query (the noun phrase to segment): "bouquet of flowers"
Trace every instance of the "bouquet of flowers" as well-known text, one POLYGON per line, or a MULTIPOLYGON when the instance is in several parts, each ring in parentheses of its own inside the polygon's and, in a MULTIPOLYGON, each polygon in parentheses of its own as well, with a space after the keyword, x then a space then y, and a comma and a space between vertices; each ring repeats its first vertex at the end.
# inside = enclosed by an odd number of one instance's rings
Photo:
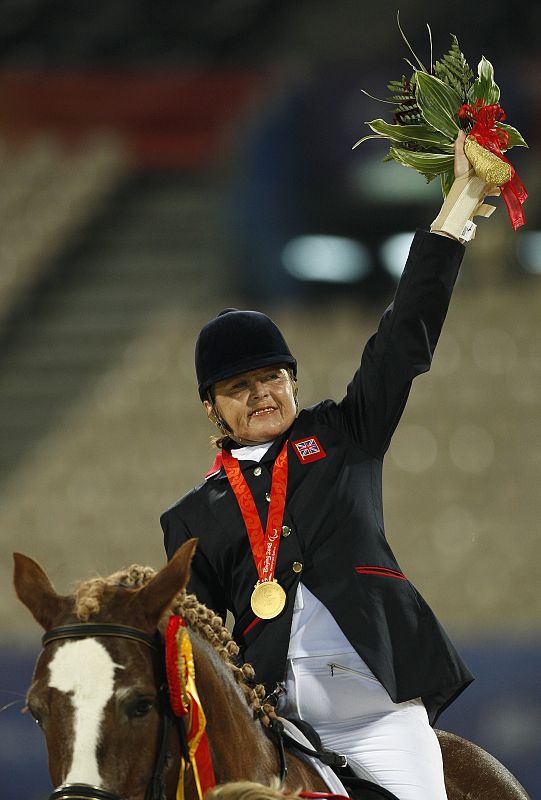
POLYGON ((432 36, 428 25, 431 54, 430 71, 426 68, 414 52, 397 19, 399 30, 417 65, 406 59, 413 72, 411 76, 391 81, 387 86, 392 95, 383 101, 394 106, 392 124, 379 118, 366 123, 373 133, 363 137, 355 144, 354 148, 369 139, 386 139, 391 145, 385 159, 414 169, 426 177, 427 183, 439 176, 445 198, 454 180, 454 142, 460 129, 466 132, 465 152, 477 175, 491 185, 500 186, 514 230, 524 223, 522 205, 527 196, 526 190, 504 153, 514 146, 528 147, 519 130, 505 123, 505 113, 499 104, 500 91, 494 80, 493 65, 483 56, 479 64, 476 79, 462 52, 456 36, 452 35, 450 50, 432 65, 432 36))

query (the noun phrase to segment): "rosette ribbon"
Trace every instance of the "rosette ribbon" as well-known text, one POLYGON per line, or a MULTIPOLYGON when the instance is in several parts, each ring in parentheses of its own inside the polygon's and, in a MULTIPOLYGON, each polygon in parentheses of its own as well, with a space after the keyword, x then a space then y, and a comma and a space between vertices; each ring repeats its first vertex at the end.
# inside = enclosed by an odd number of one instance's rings
POLYGON ((198 693, 195 678, 195 667, 191 643, 185 621, 179 615, 171 615, 165 634, 166 669, 170 695, 171 707, 176 716, 182 717, 187 716, 187 738, 189 763, 182 757, 176 796, 176 800, 185 800, 184 781, 186 769, 192 768, 199 799, 202 800, 206 791, 216 785, 206 730, 206 717, 198 693))
POLYGON ((464 103, 458 111, 458 117, 462 120, 471 120, 473 124, 469 136, 474 138, 480 146, 487 150, 509 165, 511 176, 510 180, 501 187, 501 194, 505 201, 512 226, 515 230, 525 223, 522 206, 528 195, 524 186, 511 164, 501 151, 508 149, 509 136, 506 130, 496 125, 496 123, 505 121, 505 113, 499 104, 486 105, 482 99, 477 99, 473 106, 464 103))

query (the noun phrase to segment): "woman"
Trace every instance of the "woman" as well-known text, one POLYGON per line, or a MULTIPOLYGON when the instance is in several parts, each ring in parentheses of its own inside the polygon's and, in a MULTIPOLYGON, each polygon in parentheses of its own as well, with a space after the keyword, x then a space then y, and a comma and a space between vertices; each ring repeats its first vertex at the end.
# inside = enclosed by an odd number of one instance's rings
POLYGON ((196 367, 200 397, 208 416, 221 429, 220 455, 208 478, 161 516, 168 557, 189 537, 199 537, 189 590, 224 617, 229 608, 235 617, 234 637, 269 691, 276 690, 279 714, 305 719, 315 727, 325 747, 345 754, 356 773, 384 786, 401 800, 442 800, 446 798, 440 749, 431 725, 445 708, 473 679, 426 603, 400 570, 384 535, 381 484, 383 458, 407 399, 413 377, 429 369, 464 251, 461 242, 471 238, 473 213, 489 214, 481 202, 490 188, 470 171, 460 135, 455 146, 455 183, 430 232, 417 231, 392 305, 386 311, 376 332, 365 346, 360 366, 340 403, 327 400, 298 413, 296 399, 296 362, 277 326, 262 313, 227 309, 203 328, 196 344, 196 367))

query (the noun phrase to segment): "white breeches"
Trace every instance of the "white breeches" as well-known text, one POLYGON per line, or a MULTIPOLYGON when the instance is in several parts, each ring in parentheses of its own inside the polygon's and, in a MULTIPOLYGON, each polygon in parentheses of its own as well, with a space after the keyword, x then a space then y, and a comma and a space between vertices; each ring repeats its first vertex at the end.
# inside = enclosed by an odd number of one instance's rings
POLYGON ((299 718, 308 722, 315 728, 326 748, 347 756, 349 765, 358 776, 368 779, 390 790, 401 800, 448 800, 444 785, 442 756, 438 740, 429 723, 425 707, 420 699, 395 704, 367 666, 355 652, 345 654, 295 658, 288 660, 286 683, 287 694, 279 699, 278 712, 283 717, 299 718))

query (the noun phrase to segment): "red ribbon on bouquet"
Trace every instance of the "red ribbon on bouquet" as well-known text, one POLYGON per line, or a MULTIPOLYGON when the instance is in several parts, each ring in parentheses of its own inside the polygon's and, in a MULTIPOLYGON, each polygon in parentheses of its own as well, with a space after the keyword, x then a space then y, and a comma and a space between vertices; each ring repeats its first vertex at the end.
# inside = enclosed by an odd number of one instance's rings
POLYGON ((512 226, 515 230, 525 223, 522 205, 528 196, 526 189, 511 164, 501 151, 508 149, 509 135, 502 127, 497 127, 496 123, 504 121, 506 117, 505 113, 499 104, 486 105, 483 100, 478 98, 472 106, 464 103, 457 113, 460 120, 470 120, 474 123, 469 135, 475 138, 478 143, 510 166, 511 172, 511 179, 501 187, 501 192, 507 207, 512 226))

